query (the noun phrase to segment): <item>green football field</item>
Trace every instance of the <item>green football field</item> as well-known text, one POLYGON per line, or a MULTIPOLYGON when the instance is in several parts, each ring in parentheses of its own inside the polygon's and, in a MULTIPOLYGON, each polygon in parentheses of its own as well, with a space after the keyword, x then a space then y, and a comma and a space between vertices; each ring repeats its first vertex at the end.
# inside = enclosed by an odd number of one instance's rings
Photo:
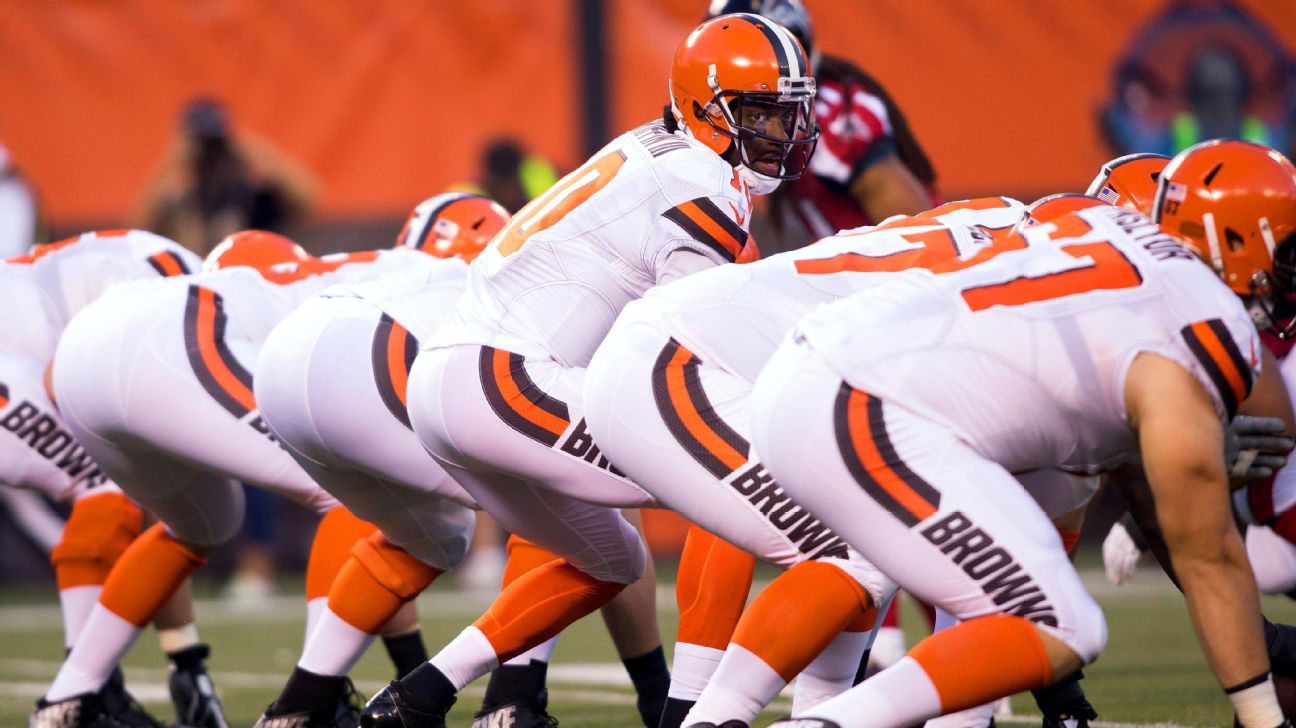
MULTIPOLYGON (((1143 725, 1220 726, 1232 724, 1229 706, 1207 671, 1177 592, 1163 576, 1149 569, 1142 570, 1134 582, 1118 589, 1107 585, 1099 571, 1085 569, 1085 580, 1107 614, 1110 632, 1109 648, 1100 660, 1086 670, 1085 688, 1101 715, 1100 725, 1143 725)), ((274 696, 294 663, 302 640, 304 607, 299 599, 280 597, 264 610, 235 614, 219 601, 200 600, 198 610, 203 638, 214 646, 210 666, 233 725, 247 727, 274 696)), ((573 626, 560 642, 551 671, 551 710, 565 728, 639 726, 631 689, 598 617, 591 617, 573 626)), ((57 670, 62 651, 61 623, 56 603, 37 592, 9 590, 0 600, 0 726, 22 726, 31 706, 57 670)), ((425 638, 433 651, 479 613, 490 597, 437 589, 421 598, 420 609, 425 638)), ((165 685, 165 667, 153 635, 146 632, 126 659, 128 683, 137 696, 156 713, 169 717, 165 685)), ((389 679, 390 669, 380 646, 367 655, 353 674, 361 691, 369 695, 389 679)), ((467 689, 452 715, 451 726, 468 727, 484 680, 467 689)), ((669 585, 659 591, 660 622, 669 645, 676 617, 669 585)), ((1296 604, 1284 597, 1266 599, 1263 606, 1271 619, 1296 622, 1296 604)), ((1030 695, 1012 700, 1013 713, 1024 718, 1000 720, 1000 724, 1039 725, 1030 695)), ((762 726, 788 710, 790 703, 784 697, 757 723, 762 726)), ((914 612, 906 612, 908 625, 920 623, 914 612)))

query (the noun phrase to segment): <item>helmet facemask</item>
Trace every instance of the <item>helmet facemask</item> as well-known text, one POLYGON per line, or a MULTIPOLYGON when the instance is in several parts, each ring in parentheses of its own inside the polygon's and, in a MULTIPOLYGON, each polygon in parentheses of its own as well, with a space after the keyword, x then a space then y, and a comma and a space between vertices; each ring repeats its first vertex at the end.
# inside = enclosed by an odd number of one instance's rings
POLYGON ((736 91, 721 91, 703 113, 703 117, 715 130, 733 141, 730 152, 737 155, 737 162, 755 174, 771 180, 795 180, 805 174, 819 137, 813 110, 814 80, 806 77, 803 81, 803 89, 795 93, 779 93, 736 91))
POLYGON ((1247 307, 1258 326, 1264 327, 1283 340, 1296 339, 1296 301, 1291 300, 1296 292, 1296 231, 1286 237, 1274 250, 1272 273, 1262 270, 1255 271, 1247 283, 1251 293, 1247 300, 1247 307))

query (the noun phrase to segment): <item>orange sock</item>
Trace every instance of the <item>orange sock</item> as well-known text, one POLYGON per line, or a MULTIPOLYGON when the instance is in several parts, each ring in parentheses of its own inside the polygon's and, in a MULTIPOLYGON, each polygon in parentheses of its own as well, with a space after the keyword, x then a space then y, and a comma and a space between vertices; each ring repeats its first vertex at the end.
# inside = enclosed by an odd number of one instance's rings
POLYGON ((625 588, 624 584, 598 580, 573 567, 563 559, 551 561, 520 576, 502 591, 490 608, 474 624, 487 638, 501 663, 556 635, 571 623, 603 606, 625 588))
POLYGON ((1020 616, 992 615, 969 620, 941 631, 919 643, 908 655, 918 663, 935 686, 940 697, 942 713, 967 709, 1001 696, 1044 687, 1051 683, 1052 673, 1041 638, 1032 623, 1020 616))
POLYGON ((1065 530, 1059 529, 1058 533, 1062 541, 1064 549, 1069 556, 1072 553, 1081 535, 1080 530, 1065 530))
POLYGON ((308 601, 329 595, 332 584, 351 554, 353 546, 377 530, 375 526, 356 517, 346 507, 338 506, 325 513, 318 525, 311 547, 306 573, 306 597, 308 601))
POLYGON ((163 525, 159 523, 146 530, 123 554, 107 578, 99 601, 108 610, 140 628, 148 624, 184 580, 204 562, 204 558, 194 553, 167 534, 163 525))
POLYGON ((676 597, 680 615, 676 640, 680 642, 721 650, 727 646, 740 619, 751 587, 755 557, 695 525, 690 525, 677 572, 676 597))
POLYGON ((59 590, 81 586, 104 584, 113 566, 142 530, 142 512, 121 492, 111 492, 82 498, 74 503, 60 540, 51 552, 50 560, 55 570, 59 590))
POLYGON ((510 535, 506 543, 507 559, 501 585, 501 589, 505 588, 521 576, 552 561, 559 559, 558 556, 534 543, 515 535, 510 535))
POLYGON ((838 567, 827 563, 809 561, 796 565, 774 580, 753 602, 738 624, 732 641, 758 656, 786 681, 791 681, 847 627, 861 623, 866 612, 871 623, 877 616, 870 597, 859 583, 838 567))
POLYGON ((376 634, 404 604, 418 595, 443 572, 426 564, 385 539, 379 531, 355 543, 350 557, 340 570, 328 591, 328 607, 333 613, 352 626, 369 634, 376 634))

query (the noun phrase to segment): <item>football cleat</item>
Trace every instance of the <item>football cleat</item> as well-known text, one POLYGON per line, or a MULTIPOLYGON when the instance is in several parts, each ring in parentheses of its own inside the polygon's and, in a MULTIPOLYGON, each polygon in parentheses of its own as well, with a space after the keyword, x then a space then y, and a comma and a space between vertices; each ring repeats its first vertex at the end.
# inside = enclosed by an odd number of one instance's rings
POLYGON ((393 681, 373 697, 364 707, 360 721, 361 728, 446 728, 445 716, 454 701, 453 700, 438 712, 428 712, 412 707, 403 685, 397 681, 393 681))
MULTIPOLYGON (((717 726, 716 724, 707 722, 691 724, 685 728, 748 728, 748 724, 742 722, 737 720, 731 720, 717 726)), ((835 726, 835 724, 824 724, 825 728, 828 726, 835 726)), ((812 725, 819 726, 817 722, 812 725)))
POLYGON ((350 679, 346 677, 343 689, 339 694, 335 704, 318 710, 283 713, 277 713, 275 704, 271 704, 258 719, 252 728, 356 728, 361 725, 360 718, 363 702, 350 679))
POLYGON ((179 724, 196 728, 229 728, 219 699, 215 692, 211 679, 202 663, 209 655, 208 645, 196 645, 186 650, 194 660, 181 660, 197 667, 178 668, 173 660, 168 677, 168 687, 175 710, 176 719, 179 724))
POLYGON ((153 718, 124 690, 114 690, 109 685, 97 693, 87 693, 49 704, 43 697, 38 701, 35 709, 28 719, 27 728, 163 728, 163 724, 153 718))
POLYGON ((471 728, 553 728, 559 725, 557 719, 547 713, 547 690, 542 690, 535 700, 510 702, 476 713, 471 728))
POLYGON ((1042 722, 1042 728, 1089 728, 1091 720, 1098 716, 1090 707, 1090 715, 1045 715, 1042 722))
POLYGON ((771 728, 777 726, 783 728, 841 728, 840 724, 826 719, 814 718, 784 718, 770 724, 771 728))

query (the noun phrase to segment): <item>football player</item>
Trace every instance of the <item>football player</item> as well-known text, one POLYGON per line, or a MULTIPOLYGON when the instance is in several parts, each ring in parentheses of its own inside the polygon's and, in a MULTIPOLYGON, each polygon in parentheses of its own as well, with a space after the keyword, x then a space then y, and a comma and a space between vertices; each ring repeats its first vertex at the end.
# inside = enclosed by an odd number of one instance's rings
POLYGON ((802 0, 711 0, 708 17, 735 12, 756 13, 784 26, 797 37, 809 55, 818 90, 815 113, 822 134, 807 175, 781 188, 771 197, 774 221, 779 230, 777 251, 792 250, 845 229, 875 224, 898 214, 913 214, 937 205, 934 170, 899 107, 878 81, 846 58, 821 52, 815 43, 811 18, 802 0))
POLYGON ((1213 151, 1197 147, 1175 159, 1160 180, 1157 198, 1177 203, 1158 225, 1136 211, 1103 206, 1072 213, 1000 242, 978 264, 910 271, 885 285, 824 307, 803 319, 767 365, 752 393, 753 443, 787 491, 902 584, 963 620, 919 644, 901 662, 800 717, 799 726, 879 725, 900 726, 1048 683, 1097 657, 1107 640, 1102 612, 1086 593, 1042 509, 1011 476, 1011 472, 1043 467, 1092 473, 1141 456, 1162 528, 1209 664, 1245 726, 1284 726, 1266 659, 1255 583, 1226 501, 1229 485, 1224 463, 1224 425, 1253 390, 1268 394, 1263 406, 1290 419, 1290 406, 1279 379, 1244 306, 1177 236, 1183 219, 1222 228, 1186 239, 1210 260, 1209 238, 1228 228, 1245 238, 1262 239, 1268 227, 1276 241, 1295 231, 1296 169, 1278 155, 1251 155, 1203 194, 1202 178, 1179 181, 1173 169, 1210 169, 1213 151))
MULTIPOLYGON (((0 263, 0 430, 0 484, 39 491, 54 500, 73 504, 62 538, 50 554, 57 578, 67 649, 75 643, 115 561, 144 526, 144 515, 96 465, 65 427, 47 386, 47 373, 58 341, 72 316, 117 283, 185 274, 197 269, 202 260, 172 241, 142 230, 116 230, 89 233, 35 249, 32 253, 0 263)), ((207 648, 199 643, 186 590, 156 621, 163 649, 172 662, 170 681, 177 709, 177 719, 192 725, 221 726, 224 720, 203 665, 207 648)), ((100 710, 130 724, 150 725, 154 723, 123 690, 120 671, 115 671, 94 701, 100 710)))
POLYGON ((644 572, 646 553, 640 536, 616 509, 653 505, 655 501, 606 458, 585 425, 582 383, 587 362, 621 309, 652 286, 743 257, 752 195, 769 193, 784 179, 802 175, 818 138, 813 119, 814 82, 799 42, 782 27, 755 15, 730 15, 710 20, 693 31, 678 49, 669 78, 671 101, 669 116, 622 135, 517 214, 469 269, 466 293, 452 315, 425 345, 410 373, 408 407, 415 434, 448 471, 506 529, 562 557, 511 582, 484 616, 421 668, 382 691, 366 706, 365 726, 441 725, 456 693, 473 680, 607 602, 644 572))
POLYGON ((295 304, 333 279, 346 280, 348 267, 330 275, 308 276, 303 265, 311 260, 300 247, 280 236, 253 231, 232 236, 213 251, 200 274, 118 285, 86 307, 68 324, 54 358, 52 382, 69 430, 107 475, 162 521, 133 541, 116 562, 72 650, 31 719, 34 725, 76 714, 86 726, 96 719, 95 698, 141 628, 201 562, 209 550, 235 536, 242 521, 242 481, 275 490, 325 515, 316 537, 307 578, 308 600, 321 600, 356 539, 374 530, 339 507, 271 438, 252 397, 250 369, 265 335, 295 304))

